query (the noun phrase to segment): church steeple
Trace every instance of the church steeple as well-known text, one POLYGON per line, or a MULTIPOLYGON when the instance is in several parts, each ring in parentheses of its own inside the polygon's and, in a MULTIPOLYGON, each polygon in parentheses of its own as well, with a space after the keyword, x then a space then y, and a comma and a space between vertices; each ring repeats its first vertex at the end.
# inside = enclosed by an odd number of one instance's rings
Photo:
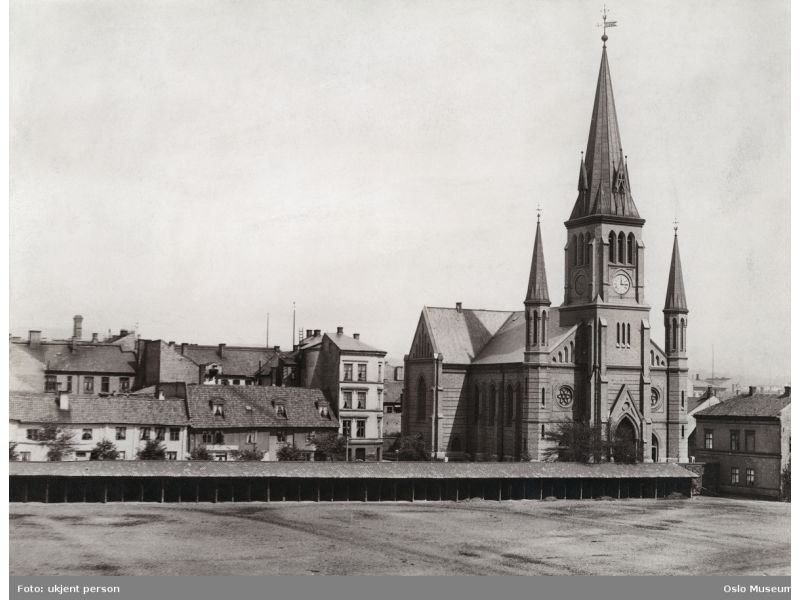
POLYGON ((550 305, 543 251, 539 218, 537 216, 537 224, 529 280, 525 304, 550 305))
POLYGON ((682 272, 677 233, 676 228, 673 246, 666 297, 665 301, 664 312, 677 313, 688 313, 688 310, 682 272))
POLYGON ((580 189, 579 194, 569 220, 595 215, 610 215, 640 218, 631 195, 626 162, 622 148, 606 49, 604 40, 599 74, 597 83, 585 160, 581 165, 581 188, 585 182, 585 189, 580 189))

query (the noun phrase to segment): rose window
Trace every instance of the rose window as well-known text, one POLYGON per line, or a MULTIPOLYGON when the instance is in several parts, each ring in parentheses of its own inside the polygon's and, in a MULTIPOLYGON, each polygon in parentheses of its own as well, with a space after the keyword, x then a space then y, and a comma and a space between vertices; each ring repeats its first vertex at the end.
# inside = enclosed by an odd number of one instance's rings
POLYGON ((566 386, 560 388, 558 393, 556 397, 559 405, 562 407, 567 407, 571 405, 573 401, 573 393, 572 389, 566 386))

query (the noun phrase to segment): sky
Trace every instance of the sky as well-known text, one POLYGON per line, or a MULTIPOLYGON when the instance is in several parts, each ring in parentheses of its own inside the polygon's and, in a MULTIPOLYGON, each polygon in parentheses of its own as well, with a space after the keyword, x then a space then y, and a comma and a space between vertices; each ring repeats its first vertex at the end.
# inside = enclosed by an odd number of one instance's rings
MULTIPOLYGON (((135 328, 144 337, 194 343, 265 344, 269 314, 269 344, 291 347, 294 302, 297 328, 361 333, 361 339, 400 360, 408 351, 423 305, 522 310, 539 206, 552 305, 563 301, 565 222, 575 201, 580 151, 585 150, 601 53, 601 2, 340 0, 331 2, 14 0, 10 16, 10 331, 19 336, 38 328, 50 339, 70 335, 73 315, 83 314, 85 335, 135 328)), ((676 216, 689 310, 688 350, 690 370, 710 373, 713 346, 716 372, 750 383, 787 383, 790 376, 789 65, 789 3, 785 1, 638 1, 610 2, 608 54, 623 147, 628 158, 631 189, 644 225, 646 295, 654 340, 663 341, 662 314, 676 216)))

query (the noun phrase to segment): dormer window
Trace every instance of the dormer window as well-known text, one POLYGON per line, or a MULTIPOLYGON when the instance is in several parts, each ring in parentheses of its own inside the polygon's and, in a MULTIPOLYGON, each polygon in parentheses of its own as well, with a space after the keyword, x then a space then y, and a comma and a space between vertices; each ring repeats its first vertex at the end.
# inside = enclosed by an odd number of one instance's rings
POLYGON ((285 406, 281 405, 277 405, 275 410, 276 412, 276 416, 280 418, 287 418, 287 416, 285 406))
POLYGON ((224 405, 220 402, 212 401, 211 406, 212 414, 216 417, 218 416, 224 418, 224 405))

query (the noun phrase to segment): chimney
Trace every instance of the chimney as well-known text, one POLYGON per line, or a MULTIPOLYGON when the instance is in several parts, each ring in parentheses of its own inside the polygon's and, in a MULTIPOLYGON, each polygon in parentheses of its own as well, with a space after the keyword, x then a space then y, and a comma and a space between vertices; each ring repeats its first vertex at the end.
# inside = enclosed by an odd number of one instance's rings
POLYGON ((120 329, 120 334, 119 332, 120 337, 123 337, 128 335, 129 331, 125 329, 120 329))
POLYGON ((99 341, 99 334, 97 333, 92 333, 92 343, 98 343, 99 341))
POLYGON ((224 352, 226 345, 227 344, 222 343, 218 345, 218 353, 221 359, 222 358, 224 357, 224 352))
POLYGON ((462 302, 456 302, 456 309, 458 313, 461 313, 462 311, 462 302))
POLYGON ((59 409, 64 411, 69 410, 69 393, 61 391, 58 396, 58 401, 59 409))
POLYGON ((343 335, 343 328, 344 327, 341 326, 337 327, 337 335, 343 335))
POLYGON ((697 380, 701 379, 699 377, 699 373, 696 373, 695 379, 697 380))
POLYGON ((41 342, 41 331, 35 330, 29 330, 29 338, 28 343, 30 347, 36 347, 40 346, 41 342))
POLYGON ((185 355, 186 351, 188 347, 188 343, 181 343, 180 347, 180 351, 181 355, 185 355))
POLYGON ((749 386, 749 391, 748 395, 751 396, 752 396, 757 393, 756 392, 757 389, 756 386, 749 386))
POLYGON ((354 338, 352 339, 359 340, 360 338, 360 333, 353 333, 352 337, 354 338))
POLYGON ((789 385, 785 385, 784 388, 783 397, 790 397, 791 393, 791 386, 789 385))
POLYGON ((309 329, 307 330, 306 331, 306 338, 309 338, 313 336, 313 330, 309 329))
POLYGON ((74 323, 73 330, 73 339, 78 340, 82 340, 82 325, 83 317, 80 315, 75 315, 73 318, 74 323))
POLYGON ((316 329, 313 334, 315 338, 321 335, 321 331, 320 329, 316 329))
POLYGON ((273 347, 273 350, 276 352, 280 352, 280 347, 281 346, 277 345, 273 347))

